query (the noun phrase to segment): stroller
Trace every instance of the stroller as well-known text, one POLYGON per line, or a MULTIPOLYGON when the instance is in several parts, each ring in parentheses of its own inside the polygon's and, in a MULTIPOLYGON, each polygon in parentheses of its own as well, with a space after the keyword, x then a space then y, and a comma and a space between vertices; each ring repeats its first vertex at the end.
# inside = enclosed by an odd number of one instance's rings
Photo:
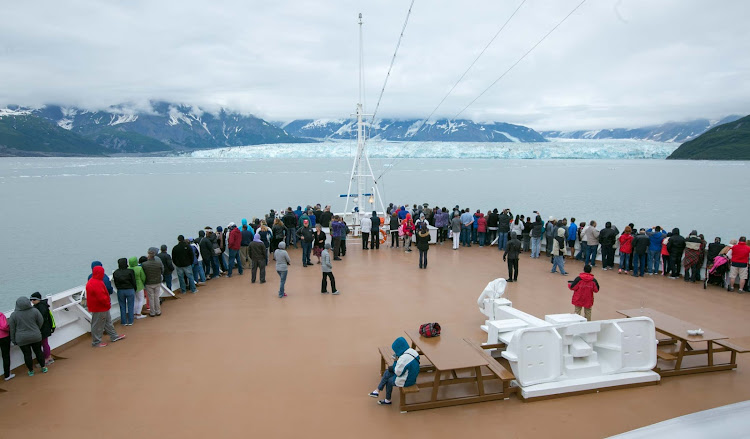
POLYGON ((704 285, 704 289, 706 289, 708 284, 716 285, 726 289, 726 276, 729 270, 730 262, 729 258, 725 255, 718 255, 713 258, 713 262, 707 264, 704 285))

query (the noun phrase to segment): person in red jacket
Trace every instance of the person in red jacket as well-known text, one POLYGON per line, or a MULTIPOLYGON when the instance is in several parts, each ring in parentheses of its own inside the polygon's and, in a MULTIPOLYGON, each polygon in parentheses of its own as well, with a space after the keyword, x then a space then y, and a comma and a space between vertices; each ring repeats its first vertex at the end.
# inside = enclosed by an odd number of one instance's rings
POLYGON ((103 281, 104 275, 104 268, 101 266, 94 266, 92 272, 92 277, 87 281, 85 293, 87 301, 88 310, 92 314, 91 323, 92 347, 106 347, 107 343, 103 343, 101 339, 105 330, 110 337, 111 342, 115 342, 125 338, 125 335, 118 335, 113 326, 109 310, 111 306, 109 293, 103 281))
POLYGON ((731 265, 729 275, 729 280, 728 291, 734 291, 734 284, 739 276, 739 289, 741 292, 744 288, 748 278, 748 264, 750 252, 750 248, 746 243, 746 236, 741 236, 737 244, 733 245, 731 249, 731 265))
POLYGON ((591 273, 591 265, 586 265, 583 272, 571 282, 569 284, 569 289, 574 291, 571 303, 575 306, 574 312, 580 315, 582 307, 584 310, 584 315, 587 320, 591 322, 591 311, 594 301, 594 293, 599 292, 599 286, 598 282, 591 273))
POLYGON ((632 252, 632 240, 633 242, 632 230, 630 226, 626 226, 622 234, 619 238, 620 247, 619 251, 620 255, 620 265, 618 273, 623 273, 628 274, 630 268, 630 264, 632 252))
POLYGON ((240 275, 243 275, 243 268, 240 253, 242 238, 242 233, 237 227, 235 223, 231 222, 229 225, 228 250, 229 254, 228 271, 227 277, 231 277, 233 268, 236 261, 237 268, 240 275))
POLYGON ((480 247, 484 247, 486 239, 487 225, 487 219, 481 211, 477 220, 477 229, 479 245, 480 247))

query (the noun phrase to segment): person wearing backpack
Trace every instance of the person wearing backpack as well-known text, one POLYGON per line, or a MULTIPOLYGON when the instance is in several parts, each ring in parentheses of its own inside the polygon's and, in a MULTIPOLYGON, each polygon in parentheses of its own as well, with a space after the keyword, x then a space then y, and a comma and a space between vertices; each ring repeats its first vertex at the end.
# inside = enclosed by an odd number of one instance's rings
POLYGON ((47 299, 42 299, 40 292, 36 292, 31 295, 30 300, 33 306, 39 311, 43 318, 43 324, 41 328, 42 338, 42 349, 46 366, 55 361, 51 357, 51 350, 48 341, 48 339, 54 331, 52 316, 47 299))
POLYGON ((394 353, 395 363, 385 371, 377 388, 369 393, 369 397, 378 398, 381 390, 386 389, 385 399, 377 401, 379 405, 392 405, 392 391, 394 386, 403 388, 412 386, 416 384, 416 380, 420 370, 419 355, 413 348, 410 348, 408 343, 403 337, 399 337, 393 342, 391 347, 394 353))

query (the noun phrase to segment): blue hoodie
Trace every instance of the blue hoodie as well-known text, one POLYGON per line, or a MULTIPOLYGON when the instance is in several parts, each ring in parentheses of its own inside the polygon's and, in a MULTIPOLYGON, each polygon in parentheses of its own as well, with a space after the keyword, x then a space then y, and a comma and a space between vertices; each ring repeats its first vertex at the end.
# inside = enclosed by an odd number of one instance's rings
POLYGON ((570 241, 575 241, 577 238, 577 231, 578 227, 576 223, 572 222, 569 226, 567 232, 567 240, 570 241))
POLYGON ((410 348, 408 342, 402 337, 398 337, 393 343, 391 347, 395 354, 398 358, 394 365, 394 373, 396 374, 395 385, 399 387, 408 387, 414 385, 420 370, 419 355, 414 349, 410 348))
POLYGON ((666 237, 666 233, 663 229, 659 232, 652 231, 654 230, 650 228, 645 232, 649 238, 650 242, 649 249, 651 251, 661 251, 662 247, 662 240, 666 237))
POLYGON ((297 206, 297 209, 293 211, 298 219, 301 217, 303 212, 302 211, 301 206, 297 206))
MULTIPOLYGON (((113 294, 113 288, 111 284, 110 278, 105 274, 104 275, 103 281, 109 293, 109 294, 113 294)), ((90 280, 92 276, 93 272, 93 268, 96 266, 103 266, 101 262, 99 261, 93 261, 91 264, 92 273, 88 275, 88 279, 90 280)))

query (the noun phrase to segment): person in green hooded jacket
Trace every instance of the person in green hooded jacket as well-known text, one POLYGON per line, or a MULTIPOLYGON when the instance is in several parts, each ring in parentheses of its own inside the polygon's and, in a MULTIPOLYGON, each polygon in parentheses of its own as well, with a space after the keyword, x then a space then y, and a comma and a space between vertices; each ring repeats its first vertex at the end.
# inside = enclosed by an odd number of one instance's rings
POLYGON ((133 270, 136 278, 136 285, 134 313, 135 319, 145 318, 147 316, 142 314, 142 309, 145 303, 144 288, 146 277, 145 273, 142 268, 138 263, 138 257, 132 257, 128 259, 129 269, 133 270))

